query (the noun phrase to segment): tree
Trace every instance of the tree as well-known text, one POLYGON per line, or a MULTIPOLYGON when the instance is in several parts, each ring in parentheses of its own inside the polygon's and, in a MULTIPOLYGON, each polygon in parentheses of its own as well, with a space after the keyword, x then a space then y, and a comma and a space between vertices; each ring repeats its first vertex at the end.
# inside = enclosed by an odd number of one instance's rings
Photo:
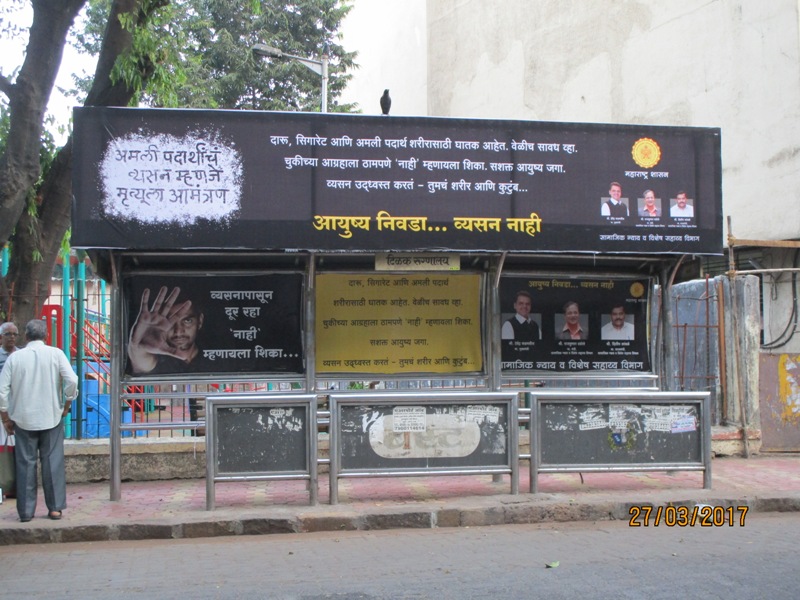
MULTIPOLYGON (((72 138, 58 151, 46 172, 42 173, 39 156, 46 103, 54 83, 68 32, 85 0, 33 0, 33 16, 25 60, 14 82, 4 76, 0 78, 0 88, 8 99, 9 128, 4 150, 0 158, 0 243, 11 241, 13 251, 9 271, 3 282, 2 312, 11 313, 21 324, 35 317, 50 289, 50 278, 70 222, 72 138)), ((155 11, 165 6, 165 0, 113 0, 94 79, 85 103, 112 106, 126 106, 138 91, 120 78, 112 78, 112 70, 118 58, 131 51, 136 28, 145 26, 155 11), (130 15, 125 27, 119 15, 130 15)), ((146 81, 154 70, 149 57, 141 57, 138 66, 142 81, 146 81)))
MULTIPOLYGON (((170 4, 168 0, 88 0, 86 27, 75 36, 83 49, 99 57, 93 80, 79 83, 87 106, 121 106, 136 105, 222 108, 305 109, 319 106, 319 78, 303 71, 304 67, 284 62, 265 64, 247 50, 253 43, 268 42, 292 54, 320 54, 327 44, 332 55, 330 97, 335 98, 345 86, 354 57, 337 44, 336 31, 350 8, 339 0, 250 0, 246 6, 227 0, 193 0, 170 4)), ((49 293, 51 276, 70 223, 72 138, 56 153, 42 153, 43 124, 47 100, 53 87, 69 29, 87 0, 33 0, 33 21, 29 31, 26 57, 15 78, 0 73, 0 91, 7 99, 7 132, 0 146, 0 247, 10 241, 13 249, 9 273, 0 283, 0 318, 11 311, 20 324, 35 316, 49 293)))
MULTIPOLYGON (((189 0, 172 7, 171 21, 165 24, 164 35, 160 36, 158 54, 170 57, 162 81, 147 88, 139 100, 140 104, 155 107, 208 108, 319 111, 321 89, 319 76, 292 60, 266 60, 253 56, 249 50, 255 43, 266 43, 296 56, 320 57, 326 50, 330 55, 329 103, 340 95, 351 76, 346 72, 354 67, 355 53, 347 53, 338 41, 338 29, 351 7, 340 0, 252 0, 243 8, 242 4, 228 0, 189 0)), ((95 53, 102 35, 103 10, 97 10, 110 0, 91 0, 89 7, 89 21, 79 40, 80 47, 87 53, 95 53)), ((333 105, 332 110, 346 112, 357 110, 354 105, 333 105)), ((78 85, 88 87, 85 80, 78 85)))
MULTIPOLYGON (((293 60, 267 60, 255 57, 245 50, 258 43, 266 43, 290 54, 301 56, 318 57, 327 52, 331 60, 328 95, 333 99, 340 95, 350 77, 345 71, 353 67, 354 53, 347 53, 334 35, 350 8, 336 0, 298 0, 286 6, 281 3, 264 3, 262 13, 253 17, 245 16, 235 4, 225 0, 195 0, 196 13, 205 17, 188 19, 187 26, 190 42, 201 60, 188 64, 186 85, 179 91, 181 106, 279 110, 319 110, 321 95, 320 77, 293 60)), ((355 107, 347 105, 332 107, 346 113, 355 107)))

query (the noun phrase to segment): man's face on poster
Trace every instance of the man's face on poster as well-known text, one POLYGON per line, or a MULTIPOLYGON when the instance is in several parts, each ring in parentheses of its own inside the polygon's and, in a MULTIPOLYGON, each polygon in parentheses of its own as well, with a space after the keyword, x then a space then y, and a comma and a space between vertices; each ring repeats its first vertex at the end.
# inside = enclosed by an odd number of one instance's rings
POLYGON ((527 319, 529 318, 531 310, 531 299, 525 296, 521 295, 515 299, 514 307, 517 313, 524 318, 527 319))
POLYGON ((621 197, 622 191, 620 186, 616 185, 611 185, 609 191, 610 197, 614 199, 615 201, 619 201, 621 197))
POLYGON ((567 324, 574 326, 578 324, 580 317, 580 313, 578 305, 574 304, 570 304, 565 311, 565 319, 567 324))
POLYGON ((624 308, 620 307, 614 307, 611 312, 611 320, 613 327, 617 329, 621 329, 625 322, 625 312, 624 308))
POLYGON ((171 329, 169 335, 169 342, 176 350, 183 351, 189 351, 195 344, 198 331, 202 328, 203 318, 203 314, 190 314, 180 319, 171 329))
POLYGON ((679 194, 677 197, 677 206, 682 209, 686 207, 687 201, 686 194, 679 194))

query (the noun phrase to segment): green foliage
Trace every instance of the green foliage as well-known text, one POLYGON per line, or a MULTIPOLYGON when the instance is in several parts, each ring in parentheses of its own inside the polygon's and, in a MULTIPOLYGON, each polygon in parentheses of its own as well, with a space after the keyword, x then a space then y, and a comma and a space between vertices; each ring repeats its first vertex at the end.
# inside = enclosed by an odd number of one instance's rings
MULTIPOLYGON (((68 228, 63 237, 61 242, 61 246, 59 251, 59 255, 63 260, 67 260, 70 255, 71 249, 70 245, 71 235, 71 228, 68 228)), ((80 260, 83 261, 87 253, 83 250, 77 250, 76 252, 80 260)))
POLYGON ((4 97, 0 96, 0 156, 5 153, 10 124, 10 116, 8 106, 4 97))
POLYGON ((249 49, 255 44, 265 43, 290 54, 319 59, 327 48, 330 56, 329 79, 329 101, 340 95, 349 77, 345 72, 353 67, 354 54, 346 52, 338 42, 337 32, 350 7, 337 0, 299 0, 295 2, 264 1, 260 16, 248 15, 226 0, 197 0, 200 18, 189 24, 194 47, 202 58, 196 70, 190 73, 190 79, 200 84, 188 89, 182 103, 187 106, 216 106, 228 108, 319 111, 321 87, 320 77, 298 62, 290 59, 267 59, 253 56, 249 49))
MULTIPOLYGON (((322 84, 318 75, 292 59, 266 59, 254 56, 250 48, 258 42, 273 46, 286 53, 318 60, 326 50, 329 56, 328 110, 345 112, 357 110, 355 105, 337 105, 337 101, 348 82, 356 54, 345 50, 340 43, 339 27, 351 8, 350 0, 141 0, 138 12, 120 16, 120 23, 132 36, 132 49, 117 59, 112 72, 112 82, 123 82, 135 91, 131 105, 166 107, 319 111, 322 84)), ((84 11, 71 34, 71 43, 84 53, 99 56, 113 0, 88 0, 84 11)), ((40 153, 41 175, 28 195, 26 208, 32 230, 37 228, 41 186, 56 155, 53 119, 44 122, 40 153)), ((18 26, 14 17, 28 3, 24 0, 3 0, 0 10, 0 35, 10 39, 25 36, 28 28, 18 26)), ((0 93, 0 156, 4 152, 9 132, 9 113, 4 96, 0 93)), ((91 78, 75 79, 75 89, 68 93, 81 104, 91 86, 91 78)), ((36 262, 44 259, 38 250, 32 250, 36 262)), ((68 230, 61 246, 70 242, 68 230)))
POLYGON ((98 55, 100 51, 102 42, 102 38, 105 31, 106 23, 112 4, 112 0, 91 0, 85 5, 83 25, 82 28, 77 28, 72 31, 70 35, 70 44, 83 53, 94 56, 98 55))
POLYGON ((112 81, 124 81, 127 87, 137 91, 130 103, 133 107, 143 103, 159 106, 177 106, 178 90, 185 80, 185 76, 180 49, 185 43, 185 35, 180 24, 182 15, 179 8, 172 4, 160 6, 162 0, 144 0, 155 8, 146 12, 151 16, 147 21, 141 22, 140 14, 126 14, 120 15, 121 26, 132 34, 132 49, 118 60, 112 72, 112 81))
MULTIPOLYGON (((137 15, 124 15, 120 23, 133 34, 133 51, 117 61, 112 76, 139 91, 133 103, 162 107, 209 108, 318 111, 321 97, 321 78, 301 64, 289 59, 266 59, 253 56, 249 48, 263 42, 287 53, 317 59, 328 47, 330 56, 328 94, 332 110, 345 112, 355 110, 351 105, 336 106, 336 100, 351 77, 347 72, 354 67, 355 53, 345 51, 339 43, 338 29, 351 6, 344 0, 247 0, 236 2, 229 0, 187 0, 159 8, 145 25, 137 24, 137 15)), ((98 53, 111 0, 89 0, 84 29, 74 37, 74 42, 83 52, 98 53)), ((88 90, 88 81, 77 83, 79 90, 88 90)))

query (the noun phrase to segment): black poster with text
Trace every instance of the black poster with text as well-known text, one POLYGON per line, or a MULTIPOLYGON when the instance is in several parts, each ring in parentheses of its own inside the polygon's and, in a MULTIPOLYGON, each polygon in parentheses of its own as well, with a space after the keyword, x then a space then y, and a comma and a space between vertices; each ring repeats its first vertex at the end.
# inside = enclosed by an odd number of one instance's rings
POLYGON ((303 373, 303 355, 301 321, 302 297, 302 274, 285 274, 230 275, 140 274, 127 276, 124 280, 126 374, 134 377, 191 373, 204 374, 236 374, 303 373))
POLYGON ((650 364, 647 320, 651 281, 645 278, 573 276, 554 275, 550 276, 505 276, 500 281, 502 370, 506 372, 516 371, 559 372, 650 372, 650 364))
POLYGON ((360 251, 393 250, 418 251, 431 249, 633 253, 721 254, 722 220, 720 129, 706 128, 407 117, 385 118, 359 115, 216 110, 139 109, 86 107, 74 110, 73 246, 151 250, 205 248, 225 248, 360 251))

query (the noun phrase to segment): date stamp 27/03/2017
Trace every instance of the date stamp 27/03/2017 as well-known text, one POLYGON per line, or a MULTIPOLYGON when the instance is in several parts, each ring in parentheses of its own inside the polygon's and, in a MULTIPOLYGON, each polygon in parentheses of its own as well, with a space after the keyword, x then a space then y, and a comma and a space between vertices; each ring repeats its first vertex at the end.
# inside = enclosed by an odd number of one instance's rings
POLYGON ((715 506, 703 504, 692 506, 662 506, 634 505, 629 508, 630 518, 628 524, 632 527, 664 526, 671 527, 699 526, 704 527, 745 526, 745 520, 749 507, 745 505, 735 506, 715 506))

